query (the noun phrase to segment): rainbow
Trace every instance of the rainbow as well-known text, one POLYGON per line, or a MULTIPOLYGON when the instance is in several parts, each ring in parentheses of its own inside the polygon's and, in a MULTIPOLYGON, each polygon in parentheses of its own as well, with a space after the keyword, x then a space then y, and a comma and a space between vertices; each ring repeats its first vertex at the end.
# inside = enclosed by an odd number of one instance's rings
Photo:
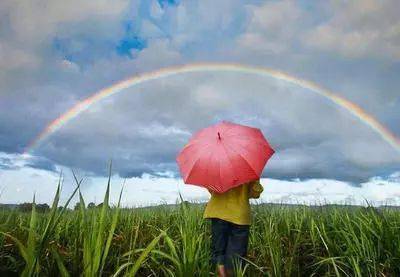
POLYGON ((233 72, 258 75, 266 77, 270 77, 290 83, 311 91, 327 99, 346 110, 368 126, 378 134, 395 149, 400 153, 400 139, 373 117, 356 104, 310 81, 294 77, 283 72, 267 68, 239 64, 225 63, 195 63, 164 68, 132 77, 114 84, 97 92, 76 104, 66 112, 51 122, 25 149, 25 154, 32 151, 47 138, 58 130, 63 126, 102 99, 109 97, 127 88, 147 82, 180 74, 194 73, 199 72, 233 72))

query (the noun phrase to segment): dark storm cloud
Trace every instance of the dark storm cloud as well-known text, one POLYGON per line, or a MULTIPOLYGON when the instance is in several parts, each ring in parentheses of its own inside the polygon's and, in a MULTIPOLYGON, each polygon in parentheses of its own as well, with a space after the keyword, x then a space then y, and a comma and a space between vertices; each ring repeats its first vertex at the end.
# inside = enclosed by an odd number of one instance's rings
POLYGON ((69 123, 37 149, 37 153, 49 157, 57 163, 69 166, 74 166, 106 176, 106 162, 112 157, 115 170, 123 177, 138 177, 144 172, 155 174, 165 171, 177 172, 175 158, 180 149, 195 131, 219 120, 226 119, 261 128, 273 147, 277 151, 264 172, 264 176, 278 178, 334 178, 359 182, 377 174, 383 164, 389 167, 398 163, 398 158, 391 148, 375 133, 348 113, 317 96, 290 85, 283 85, 279 82, 271 80, 262 80, 257 77, 223 74, 212 74, 207 73, 194 76, 183 76, 141 85, 130 89, 97 105, 92 109, 69 123), (372 151, 365 144, 374 142, 372 151), (243 87, 242 83, 251 84, 243 87))
POLYGON ((15 169, 21 168, 20 167, 15 165, 12 160, 12 159, 5 157, 0 157, 0 169, 10 170, 15 169))
POLYGON ((25 165, 25 166, 33 168, 42 169, 44 169, 50 171, 56 172, 56 168, 54 162, 51 161, 47 159, 40 157, 34 157, 28 161, 25 165))

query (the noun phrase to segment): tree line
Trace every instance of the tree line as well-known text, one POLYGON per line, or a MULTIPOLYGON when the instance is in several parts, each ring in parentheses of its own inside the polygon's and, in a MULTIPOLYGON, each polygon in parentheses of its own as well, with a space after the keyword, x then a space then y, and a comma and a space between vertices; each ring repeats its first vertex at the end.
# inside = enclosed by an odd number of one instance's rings
MULTIPOLYGON (((0 209, 7 210, 16 210, 22 212, 30 212, 32 211, 33 203, 31 202, 23 202, 25 203, 17 204, 0 204, 0 209)), ((50 206, 46 203, 35 203, 35 208, 37 212, 42 213, 46 212, 50 210, 50 206)), ((101 203, 97 205, 93 202, 91 202, 87 205, 87 209, 98 208, 102 207, 103 203, 101 203)), ((74 207, 73 210, 78 210, 79 210, 80 206, 79 202, 77 202, 74 207)), ((61 206, 57 209, 62 209, 63 207, 61 206)), ((72 210, 72 209, 68 208, 68 210, 72 210)))

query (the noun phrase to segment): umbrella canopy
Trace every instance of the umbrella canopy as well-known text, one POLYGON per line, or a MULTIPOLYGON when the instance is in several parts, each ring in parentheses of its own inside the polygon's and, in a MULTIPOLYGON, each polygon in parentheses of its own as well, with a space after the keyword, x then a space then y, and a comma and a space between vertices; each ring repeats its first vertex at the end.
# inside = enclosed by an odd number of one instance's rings
POLYGON ((219 123, 201 130, 194 134, 185 147, 181 150, 176 159, 182 178, 186 184, 196 185, 210 189, 218 193, 222 193, 230 189, 239 185, 250 181, 259 179, 264 167, 269 159, 275 152, 271 147, 265 138, 260 129, 225 121, 219 123))

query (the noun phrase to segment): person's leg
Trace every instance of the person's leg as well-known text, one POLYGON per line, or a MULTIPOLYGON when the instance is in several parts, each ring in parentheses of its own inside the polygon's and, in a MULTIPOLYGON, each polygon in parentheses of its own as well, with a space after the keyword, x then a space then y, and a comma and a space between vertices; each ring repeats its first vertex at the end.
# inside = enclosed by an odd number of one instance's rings
POLYGON ((215 218, 211 218, 211 232, 212 236, 211 241, 211 263, 213 267, 217 266, 218 275, 225 277, 225 269, 224 265, 225 259, 225 250, 228 242, 229 232, 229 223, 221 219, 215 218))
POLYGON ((246 257, 247 253, 249 234, 250 225, 238 225, 232 223, 232 227, 227 246, 225 254, 226 259, 225 262, 225 266, 229 276, 233 276, 234 262, 238 263, 240 267, 243 267, 243 260, 239 257, 246 257))

